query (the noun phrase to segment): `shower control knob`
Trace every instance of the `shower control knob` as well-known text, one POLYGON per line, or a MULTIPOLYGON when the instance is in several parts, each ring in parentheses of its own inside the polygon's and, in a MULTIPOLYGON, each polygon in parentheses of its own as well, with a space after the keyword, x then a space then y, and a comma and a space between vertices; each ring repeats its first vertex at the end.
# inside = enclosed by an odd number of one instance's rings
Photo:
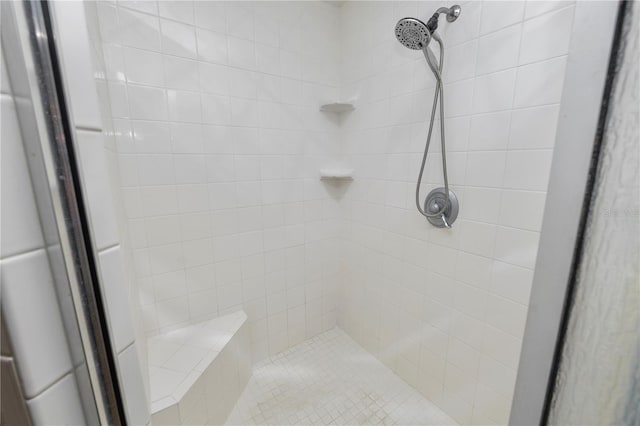
POLYGON ((440 187, 431 191, 426 197, 424 205, 424 210, 433 216, 428 216, 427 219, 433 226, 440 228, 450 228, 457 218, 459 210, 459 202, 457 197, 453 191, 449 190, 449 204, 447 205, 447 199, 444 187, 440 187), (447 206, 443 211, 442 212, 443 206, 447 206))

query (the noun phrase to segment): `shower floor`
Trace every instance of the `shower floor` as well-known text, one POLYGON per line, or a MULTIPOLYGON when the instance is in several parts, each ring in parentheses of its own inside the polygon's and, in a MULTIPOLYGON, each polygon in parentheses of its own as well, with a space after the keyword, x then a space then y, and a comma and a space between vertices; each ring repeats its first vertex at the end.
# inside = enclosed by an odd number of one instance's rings
POLYGON ((334 328, 267 360, 262 361, 254 366, 251 379, 235 406, 227 421, 228 425, 343 425, 366 424, 429 425, 457 425, 454 421, 339 329, 334 328))

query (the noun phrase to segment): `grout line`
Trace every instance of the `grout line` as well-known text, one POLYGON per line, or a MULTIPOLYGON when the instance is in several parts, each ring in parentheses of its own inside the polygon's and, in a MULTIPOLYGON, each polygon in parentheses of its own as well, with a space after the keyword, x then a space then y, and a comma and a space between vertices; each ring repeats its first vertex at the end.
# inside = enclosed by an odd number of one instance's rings
MULTIPOLYGON (((118 353, 119 356, 121 354, 130 348, 134 346, 135 346, 135 338, 134 336, 134 340, 131 342, 124 348, 119 352, 118 353)), ((118 363, 119 365, 119 362, 118 363)))
POLYGON ((75 125, 75 130, 78 131, 89 132, 94 133, 98 133, 102 134, 104 133, 103 129, 98 128, 96 127, 76 126, 75 125))
POLYGON ((73 368, 72 369, 65 372, 60 376, 55 379, 41 390, 34 395, 30 397, 27 398, 25 394, 25 402, 29 403, 28 402, 37 398, 44 393, 59 383, 63 380, 68 376, 75 376, 73 368))
POLYGON ((97 248, 98 254, 117 248, 121 246, 120 242, 112 244, 99 248, 97 248))
MULTIPOLYGON (((123 116, 112 117, 113 120, 127 120, 134 123, 138 122, 143 123, 157 123, 168 126, 177 125, 188 125, 213 127, 236 128, 267 131, 275 130, 288 133, 307 133, 332 134, 337 130, 323 130, 299 128, 274 127, 250 126, 227 123, 194 122, 188 121, 174 121, 162 119, 138 118, 123 116)), ((558 102, 547 103, 514 107, 510 109, 502 109, 483 112, 445 116, 445 120, 468 118, 513 111, 521 111, 560 105, 558 102)), ((382 125, 364 129, 348 130, 352 133, 360 133, 370 131, 377 129, 385 129, 400 128, 427 124, 427 119, 405 123, 382 125)), ((306 108, 315 108, 315 106, 308 106, 293 104, 288 104, 280 102, 223 95, 213 95, 222 97, 235 98, 246 100, 254 100, 260 102, 270 102, 278 104, 306 108)), ((396 97, 376 101, 364 105, 369 105, 384 102, 396 97)))
POLYGON ((35 248, 29 249, 28 249, 18 252, 9 254, 9 255, 0 259, 0 262, 12 261, 17 259, 18 258, 28 256, 36 253, 41 251, 47 255, 48 257, 47 247, 43 246, 35 248))

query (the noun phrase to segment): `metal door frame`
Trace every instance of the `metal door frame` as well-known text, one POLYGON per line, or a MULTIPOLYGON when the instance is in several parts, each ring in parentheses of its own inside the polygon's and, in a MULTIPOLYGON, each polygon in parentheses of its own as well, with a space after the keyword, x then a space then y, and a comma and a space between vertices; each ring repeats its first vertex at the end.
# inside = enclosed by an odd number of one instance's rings
MULTIPOLYGON (((117 375, 117 362, 109 334, 106 307, 99 285, 98 267, 81 180, 81 175, 73 141, 73 122, 67 102, 69 98, 64 85, 50 5, 47 1, 3 1, 2 6, 2 44, 14 96, 20 127, 22 132, 40 218, 48 247, 54 247, 60 250, 67 285, 70 293, 79 334, 99 423, 116 425, 127 424, 122 394, 117 375)), ((59 261, 49 256, 50 261, 59 261)))
POLYGON ((509 424, 514 425, 534 425, 547 423, 572 299, 576 271, 581 255, 585 221, 592 193, 594 173, 596 169, 612 81, 615 73, 615 61, 626 3, 622 1, 576 1, 572 36, 569 51, 549 183, 525 330, 509 424))

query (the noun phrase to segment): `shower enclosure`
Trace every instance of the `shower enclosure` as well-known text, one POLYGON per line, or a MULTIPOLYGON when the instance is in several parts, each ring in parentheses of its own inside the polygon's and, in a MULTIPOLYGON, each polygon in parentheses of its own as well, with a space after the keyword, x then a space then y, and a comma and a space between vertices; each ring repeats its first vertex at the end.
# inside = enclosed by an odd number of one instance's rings
MULTIPOLYGON (((549 381, 574 252, 600 108, 619 9, 615 2, 471 1, 457 5, 433 1, 265 1, 95 1, 47 3, 3 3, 3 126, 7 107, 17 109, 15 140, 30 139, 21 99, 32 99, 32 121, 47 129, 46 118, 57 124, 16 157, 34 190, 53 187, 50 213, 62 255, 40 253, 46 269, 63 271, 54 322, 40 320, 68 340, 60 355, 70 359, 35 390, 25 388, 26 410, 36 423, 50 415, 46 397, 76 407, 55 418, 60 423, 104 422, 140 424, 495 424, 541 422, 549 413, 549 381), (21 75, 40 68, 46 78, 21 80, 21 75), (42 156, 47 174, 34 172, 41 162, 24 159, 42 156), (39 110, 42 93, 57 93, 39 110), (591 41, 595 22, 602 38, 591 41), (65 167, 47 157, 54 150, 65 167), (549 208, 548 196, 562 211, 549 208)), ((13 256, 27 249, 3 250, 2 276, 11 284, 13 256)), ((22 313, 4 313, 10 336, 22 313)), ((49 221, 39 207, 41 224, 49 221)))

